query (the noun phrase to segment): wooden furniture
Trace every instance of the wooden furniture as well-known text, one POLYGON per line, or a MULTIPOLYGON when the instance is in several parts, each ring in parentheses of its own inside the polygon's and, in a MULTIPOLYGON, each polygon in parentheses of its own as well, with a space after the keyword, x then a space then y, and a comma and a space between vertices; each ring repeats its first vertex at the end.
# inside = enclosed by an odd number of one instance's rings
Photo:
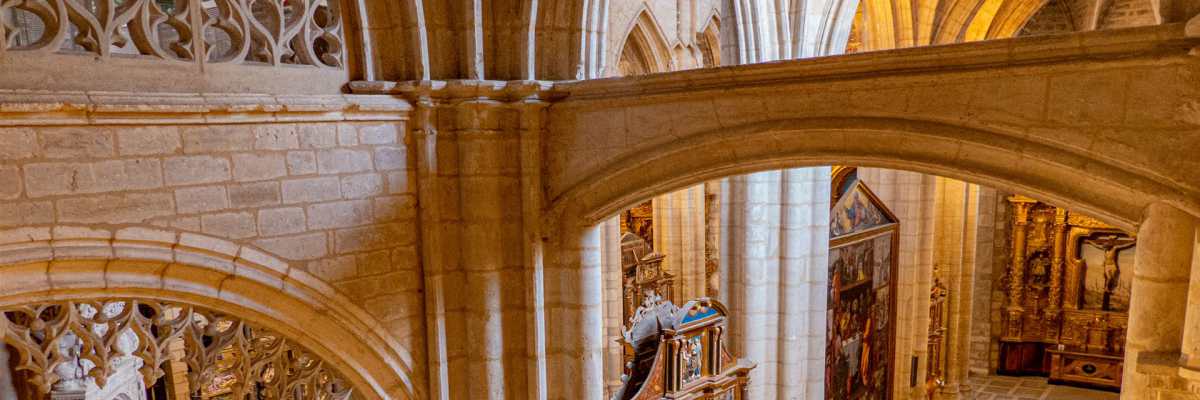
POLYGON ((898 220, 857 176, 856 168, 839 167, 834 170, 830 233, 828 309, 826 344, 825 398, 838 400, 889 399, 892 393, 892 352, 895 334, 895 304, 898 237, 898 220))
POLYGON ((631 233, 625 233, 621 239, 622 259, 623 321, 629 321, 634 315, 642 300, 651 295, 658 295, 669 301, 674 301, 674 276, 661 267, 665 256, 655 252, 641 236, 631 233))
POLYGON ((1008 198, 1013 210, 1011 263, 1006 268, 1006 303, 1003 314, 998 373, 1012 375, 1047 375, 1051 382, 1120 390, 1135 237, 1089 217, 1021 196, 1008 198))
POLYGON ((613 395, 613 400, 653 400, 666 399, 691 400, 749 400, 746 393, 749 373, 756 365, 744 359, 735 359, 724 346, 727 316, 727 309, 715 300, 704 298, 690 301, 681 307, 654 295, 647 297, 636 313, 622 339, 626 366, 622 379, 625 384, 613 395))

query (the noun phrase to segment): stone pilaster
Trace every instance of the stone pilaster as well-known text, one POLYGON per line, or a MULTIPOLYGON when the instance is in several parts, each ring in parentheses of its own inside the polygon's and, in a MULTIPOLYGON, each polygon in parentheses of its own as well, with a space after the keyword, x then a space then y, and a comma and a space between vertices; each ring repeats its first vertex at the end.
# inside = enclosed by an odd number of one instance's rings
POLYGON ((1164 203, 1154 203, 1147 208, 1137 233, 1138 242, 1131 294, 1121 398, 1126 400, 1154 398, 1153 379, 1141 370, 1140 361, 1168 355, 1176 357, 1180 350, 1183 337, 1187 303, 1197 222, 1190 214, 1164 203))
POLYGON ((418 82, 397 89, 416 103, 412 127, 417 156, 423 268, 426 292, 425 306, 430 370, 430 397, 436 399, 460 399, 545 398, 549 390, 545 282, 540 171, 543 103, 538 96, 545 88, 536 82, 510 84, 478 81, 418 82))

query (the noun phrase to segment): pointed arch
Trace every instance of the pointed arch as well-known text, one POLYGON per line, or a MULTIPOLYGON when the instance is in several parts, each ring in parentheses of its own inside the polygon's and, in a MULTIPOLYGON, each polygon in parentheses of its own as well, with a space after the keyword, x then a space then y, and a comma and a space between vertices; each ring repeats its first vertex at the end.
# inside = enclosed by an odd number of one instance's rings
POLYGON ((617 69, 620 75, 637 75, 673 71, 672 53, 663 33, 649 9, 643 4, 642 9, 634 19, 626 31, 619 55, 617 69))
MULTIPOLYGON (((1026 25, 1042 10, 1051 4, 1049 0, 1023 0, 1019 1, 1009 1, 1004 3, 997 12, 994 20, 988 30, 985 39, 997 39, 1014 37, 1025 28, 1026 25)), ((1070 22, 1074 25, 1074 20, 1070 22)))
POLYGON ((721 56, 720 27, 720 20, 718 15, 714 9, 709 19, 697 35, 697 43, 701 57, 702 66, 708 68, 722 66, 721 56))
POLYGON ((536 32, 532 35, 536 43, 536 52, 532 57, 535 61, 535 72, 538 79, 557 80, 585 79, 596 78, 601 76, 604 66, 605 43, 609 0, 538 0, 536 6, 536 15, 532 17, 536 32))
POLYGON ((167 301, 206 307, 266 327, 295 342, 335 368, 355 389, 356 396, 369 400, 424 398, 424 391, 412 382, 414 358, 371 314, 316 277, 258 249, 203 235, 137 226, 113 229, 76 226, 54 226, 0 231, 0 307, 70 299, 129 298, 167 301))

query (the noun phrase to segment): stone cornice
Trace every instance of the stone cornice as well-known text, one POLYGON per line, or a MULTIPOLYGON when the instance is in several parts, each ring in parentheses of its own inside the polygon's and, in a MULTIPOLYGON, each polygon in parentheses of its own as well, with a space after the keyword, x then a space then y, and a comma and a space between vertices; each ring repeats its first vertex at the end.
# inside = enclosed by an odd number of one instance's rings
POLYGON ((1190 50, 1200 45, 1200 20, 1186 24, 1180 23, 1146 27, 985 41, 947 45, 930 46, 705 69, 690 70, 641 76, 555 83, 555 90, 564 94, 568 101, 666 94, 681 90, 726 89, 768 85, 854 79, 895 75, 914 75, 927 72, 970 71, 1005 66, 1048 64, 1087 60, 1116 60, 1142 56, 1187 55, 1190 50))
POLYGON ((206 94, 202 93, 150 94, 119 92, 64 92, 0 90, 0 126, 34 125, 213 124, 281 122, 306 122, 372 120, 404 120, 412 109, 411 105, 403 99, 386 96, 340 95, 206 94))
POLYGON ((556 89, 556 83, 548 81, 504 81, 482 80, 426 80, 397 82, 389 81, 353 81, 349 86, 352 93, 363 95, 392 95, 401 96, 415 102, 421 99, 428 99, 440 102, 454 102, 486 99, 505 103, 529 101, 551 101, 560 99, 566 94, 556 89))

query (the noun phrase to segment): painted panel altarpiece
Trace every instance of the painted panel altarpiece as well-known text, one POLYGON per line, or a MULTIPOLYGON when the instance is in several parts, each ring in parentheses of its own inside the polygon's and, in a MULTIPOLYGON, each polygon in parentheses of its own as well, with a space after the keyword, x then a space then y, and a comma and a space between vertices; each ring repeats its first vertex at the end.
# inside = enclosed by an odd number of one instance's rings
POLYGON ((857 177, 853 169, 839 169, 835 171, 833 208, 831 212, 831 237, 829 257, 829 278, 826 345, 825 398, 843 400, 869 400, 888 399, 891 395, 891 358, 894 339, 894 328, 896 257, 898 224, 895 217, 857 177))

